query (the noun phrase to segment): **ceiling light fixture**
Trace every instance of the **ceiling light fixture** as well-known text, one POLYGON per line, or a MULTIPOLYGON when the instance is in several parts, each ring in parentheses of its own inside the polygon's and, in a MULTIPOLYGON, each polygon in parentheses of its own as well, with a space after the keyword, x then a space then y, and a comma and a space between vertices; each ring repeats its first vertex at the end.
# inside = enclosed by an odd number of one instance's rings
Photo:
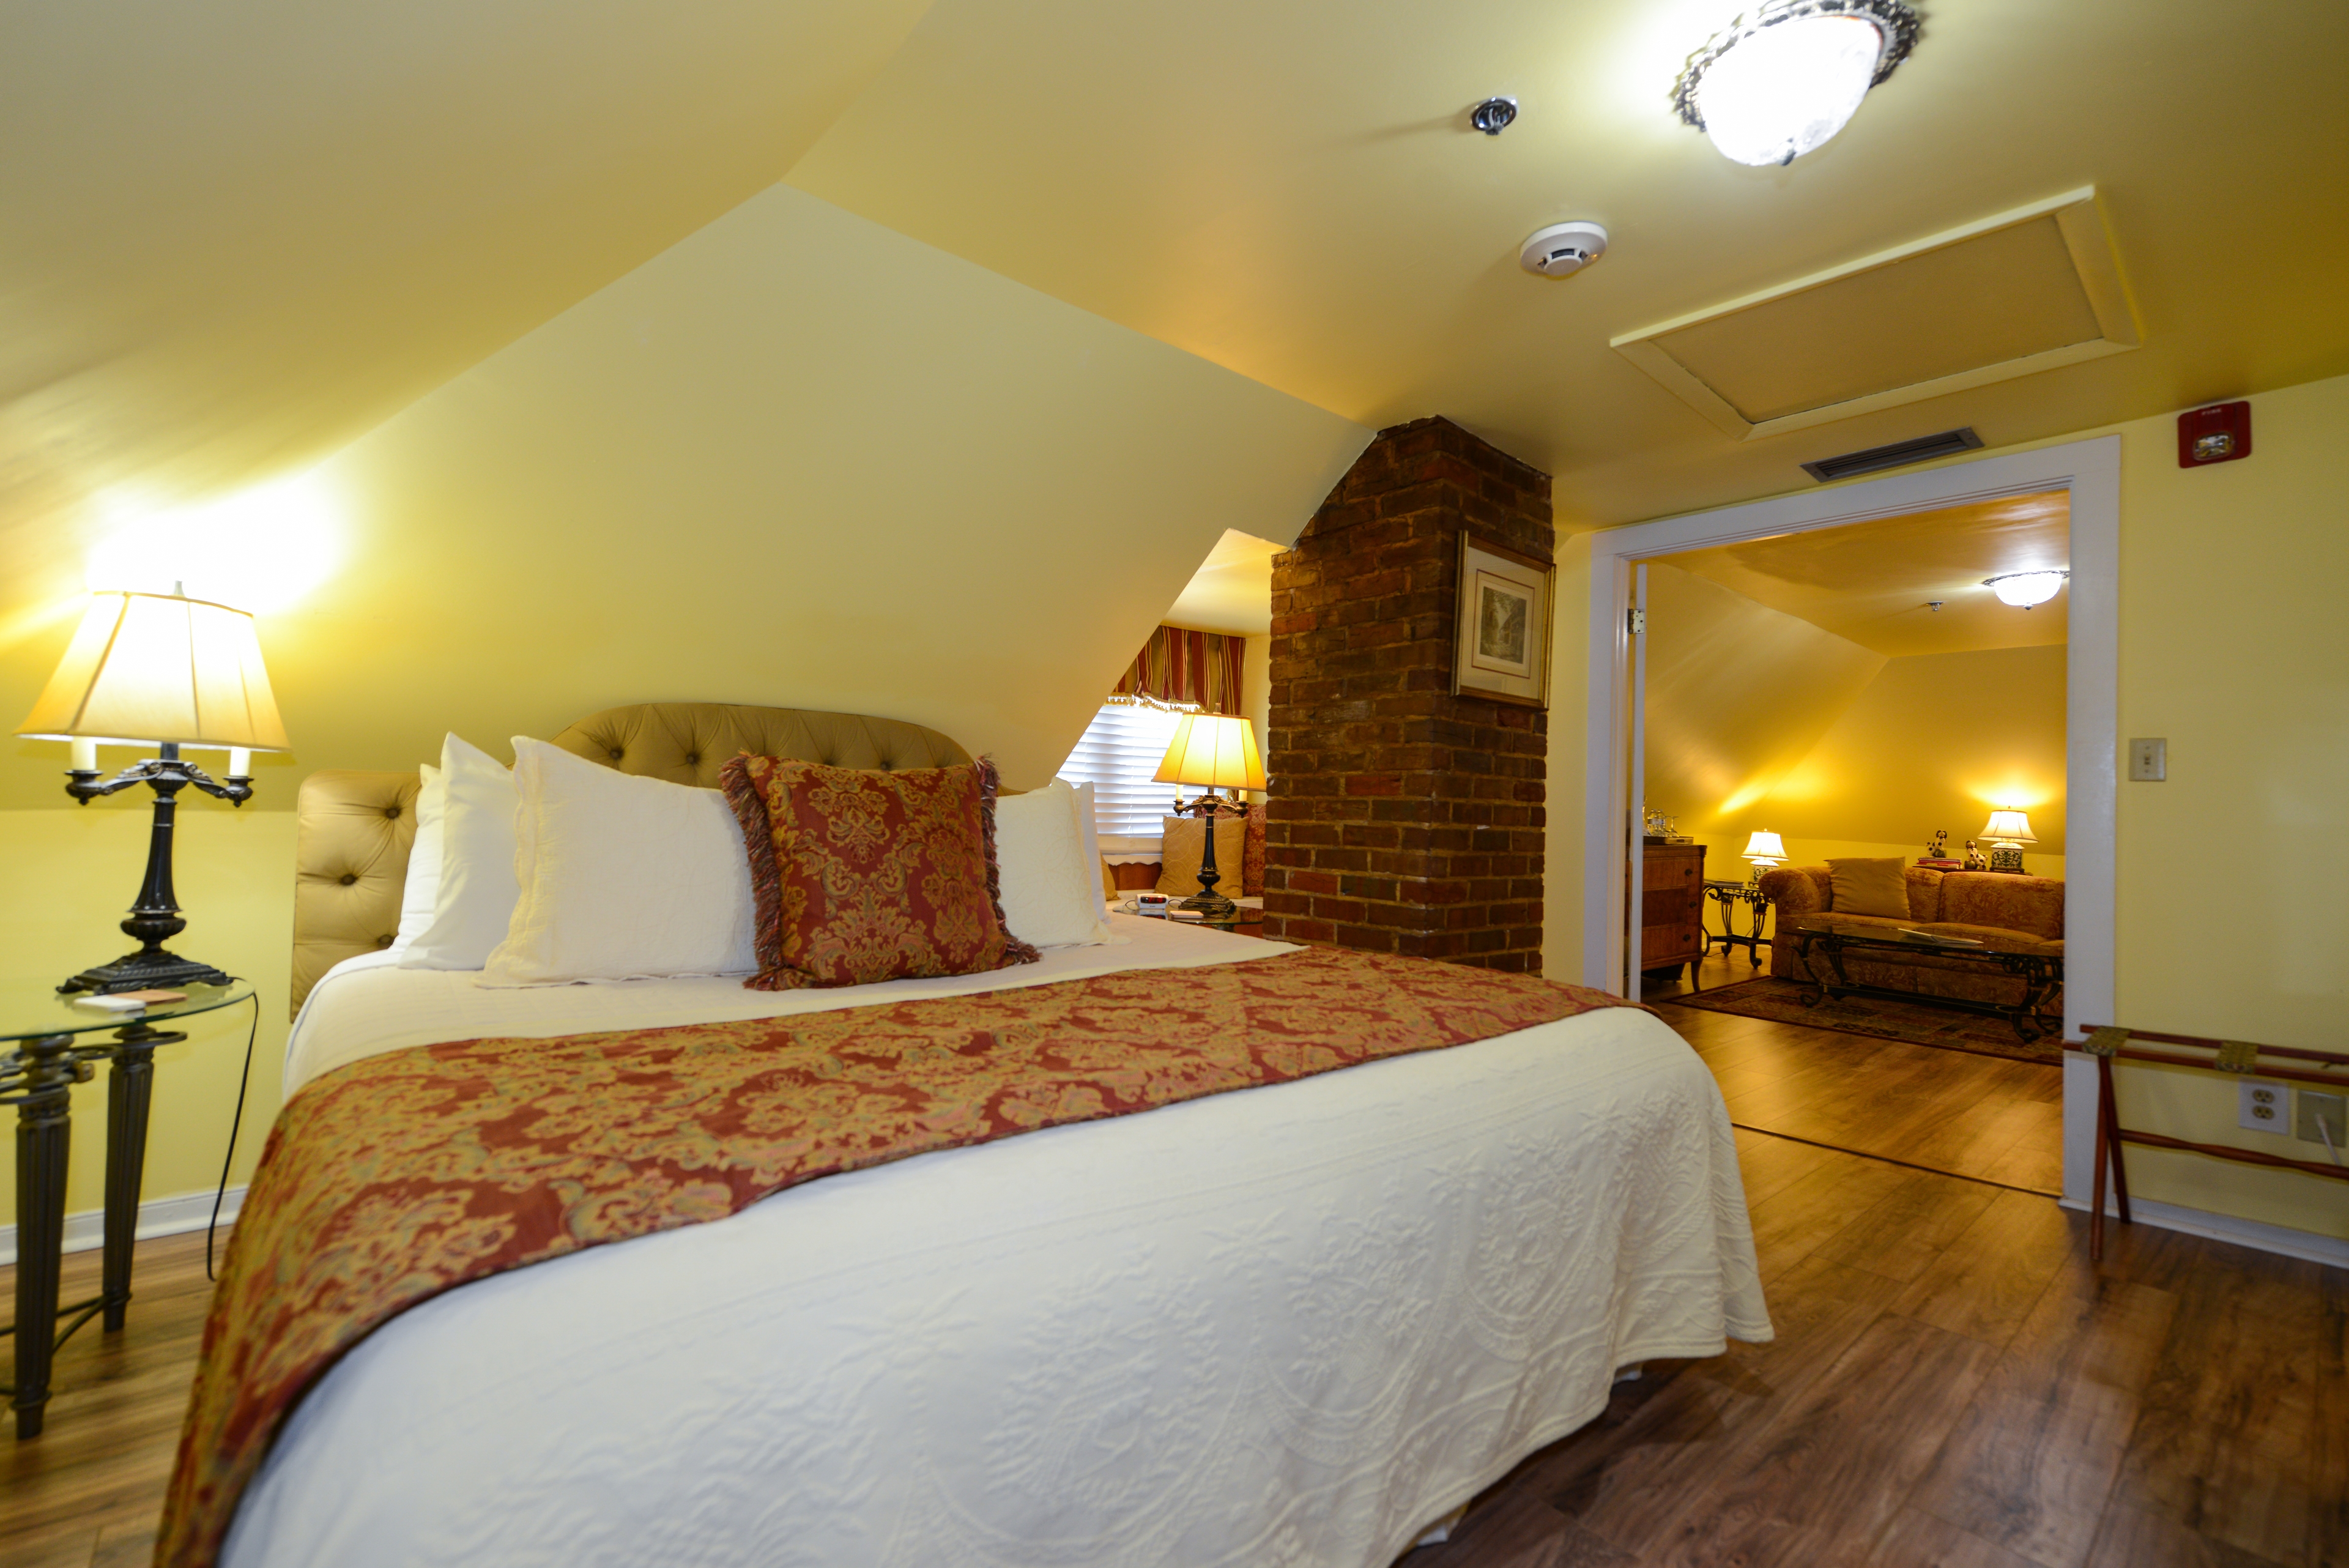
POLYGON ((1998 576, 1984 580, 1984 585, 1992 588, 2001 601, 2010 606, 2028 608, 2052 599, 2068 578, 2068 570, 2042 570, 1998 576))
POLYGON ((1920 33, 1919 16, 1904 0, 1774 0, 1732 23, 1692 57, 1674 89, 1673 104, 1685 123, 1706 132, 1719 151, 1733 161, 1754 166, 1783 165, 1830 140, 1850 119, 1869 89, 1888 78, 1910 51, 1920 33))

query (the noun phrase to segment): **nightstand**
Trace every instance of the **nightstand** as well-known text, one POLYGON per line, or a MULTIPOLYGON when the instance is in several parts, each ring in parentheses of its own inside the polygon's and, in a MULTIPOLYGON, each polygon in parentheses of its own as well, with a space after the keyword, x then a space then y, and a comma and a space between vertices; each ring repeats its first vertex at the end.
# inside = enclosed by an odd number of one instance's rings
POLYGON ((132 1245, 138 1218, 156 1047, 186 1040, 186 1034, 154 1025, 248 1002, 254 994, 251 983, 185 987, 185 1002, 153 1004, 139 1013, 109 1012, 73 1003, 48 981, 0 981, 0 1041, 14 1046, 0 1057, 0 1104, 17 1106, 16 1262, 12 1399, 20 1440, 40 1434, 56 1345, 101 1313, 107 1332, 122 1328, 130 1294, 132 1245), (90 1079, 99 1060, 109 1064, 101 1293, 61 1309, 59 1301, 72 1085, 90 1079))

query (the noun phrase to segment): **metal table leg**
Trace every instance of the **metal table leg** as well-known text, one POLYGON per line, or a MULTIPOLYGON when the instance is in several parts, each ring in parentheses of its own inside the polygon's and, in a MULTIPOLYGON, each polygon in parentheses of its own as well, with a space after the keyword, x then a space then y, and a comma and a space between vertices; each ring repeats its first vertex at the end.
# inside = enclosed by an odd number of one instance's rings
POLYGON ((159 1046, 186 1040, 184 1033, 161 1032, 139 1023, 119 1032, 109 1053, 112 1057, 109 1076, 109 1136, 105 1193, 102 1275, 103 1326, 109 1333, 123 1328, 130 1293, 133 1249, 141 1190, 153 1081, 152 1052, 159 1046))
POLYGON ((77 1057, 72 1034, 29 1039, 0 1064, 1 1103, 18 1106, 16 1190, 17 1246, 14 1337, 15 1382, 8 1387, 19 1440, 40 1435, 57 1335, 69 1141, 71 1085, 89 1073, 77 1057))

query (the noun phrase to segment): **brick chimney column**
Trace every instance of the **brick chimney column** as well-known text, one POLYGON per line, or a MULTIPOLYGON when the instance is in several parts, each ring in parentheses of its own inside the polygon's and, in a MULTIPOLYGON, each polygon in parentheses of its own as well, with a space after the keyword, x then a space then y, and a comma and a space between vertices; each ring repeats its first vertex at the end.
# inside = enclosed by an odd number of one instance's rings
POLYGON ((1280 939, 1432 957, 1530 973, 1540 971, 1547 716, 1543 711, 1451 692, 1461 532, 1547 562, 1555 557, 1549 477, 1438 417, 1382 431, 1273 567, 1265 934, 1280 939))

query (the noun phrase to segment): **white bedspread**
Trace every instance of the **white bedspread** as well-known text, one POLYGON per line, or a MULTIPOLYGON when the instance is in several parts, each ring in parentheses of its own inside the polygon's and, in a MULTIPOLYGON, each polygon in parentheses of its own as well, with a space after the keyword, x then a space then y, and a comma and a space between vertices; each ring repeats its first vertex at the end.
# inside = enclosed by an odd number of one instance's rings
MULTIPOLYGON (((792 1188, 730 1219, 587 1251, 470 1284, 408 1313, 359 1345, 298 1408, 237 1518, 222 1560, 233 1568, 511 1563, 652 1565, 1199 1565, 1382 1568, 1429 1522, 1602 1407, 1618 1366, 1770 1337, 1725 1112, 1708 1071, 1651 1014, 1614 1008, 1479 1044, 912 1159, 792 1188)), ((492 1033, 542 1033, 800 1009, 810 993, 751 996, 726 981, 507 992, 360 959, 324 981, 289 1044, 289 1084, 376 1049, 492 1033)), ((1129 948, 1073 950, 988 981, 1027 984, 1133 964, 1280 961, 1270 945, 1121 918, 1129 948)))

